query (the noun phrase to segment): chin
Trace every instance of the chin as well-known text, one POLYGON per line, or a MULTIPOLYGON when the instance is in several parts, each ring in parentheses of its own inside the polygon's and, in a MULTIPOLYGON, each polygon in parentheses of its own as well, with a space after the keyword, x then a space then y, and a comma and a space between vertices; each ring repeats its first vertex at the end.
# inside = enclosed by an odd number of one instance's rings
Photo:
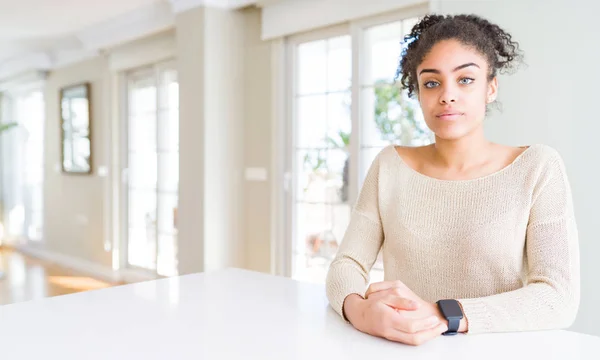
POLYGON ((459 122, 454 124, 442 123, 443 124, 437 123, 432 127, 429 127, 434 133, 438 139, 450 141, 460 139, 469 135, 478 130, 479 127, 478 124, 474 124, 467 122, 459 122))
POLYGON ((433 131, 435 134, 436 138, 443 140, 457 140, 467 135, 468 135, 469 132, 464 129, 436 129, 433 131))

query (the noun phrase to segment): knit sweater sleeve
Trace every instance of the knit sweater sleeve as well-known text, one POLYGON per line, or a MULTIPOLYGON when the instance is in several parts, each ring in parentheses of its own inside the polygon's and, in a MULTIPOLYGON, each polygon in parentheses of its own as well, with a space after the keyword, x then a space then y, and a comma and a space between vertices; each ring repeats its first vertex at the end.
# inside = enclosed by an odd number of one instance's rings
POLYGON ((326 279, 326 291, 331 307, 347 321, 343 309, 343 304, 346 297, 354 293, 364 297, 364 293, 369 282, 369 274, 381 248, 383 240, 383 230, 379 213, 379 192, 380 154, 375 158, 368 171, 356 203, 353 208, 349 224, 334 259, 330 265, 326 279))
POLYGON ((580 282, 578 233, 573 209, 572 196, 564 165, 559 155, 553 152, 533 191, 532 203, 526 233, 525 253, 528 265, 525 285, 519 289, 481 298, 459 299, 468 322, 468 333, 509 332, 558 329, 567 328, 572 324, 578 311, 580 295, 580 282))

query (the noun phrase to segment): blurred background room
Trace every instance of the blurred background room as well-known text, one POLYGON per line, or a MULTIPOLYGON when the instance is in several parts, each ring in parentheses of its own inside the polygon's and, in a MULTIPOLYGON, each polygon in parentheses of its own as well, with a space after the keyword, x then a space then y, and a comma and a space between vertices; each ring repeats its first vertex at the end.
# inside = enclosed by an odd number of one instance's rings
MULTIPOLYGON (((416 146, 432 143, 434 137, 425 124, 416 99, 409 98, 395 80, 402 40, 420 16, 430 13, 474 13, 488 18, 510 31, 524 50, 526 65, 512 76, 501 75, 498 99, 503 108, 492 110, 485 126, 489 139, 514 146, 542 143, 555 147, 564 158, 573 192, 580 239, 582 289, 580 311, 572 330, 600 336, 600 290, 596 276, 600 273, 600 229, 596 224, 600 215, 599 158, 592 146, 600 129, 597 113, 600 53, 596 38, 600 3, 580 0, 161 0, 0 0, 0 305, 32 300, 153 279, 235 267, 324 284, 326 271, 341 242, 366 171, 377 153, 389 144, 416 146)), ((372 282, 384 279, 381 257, 372 268, 372 282)))

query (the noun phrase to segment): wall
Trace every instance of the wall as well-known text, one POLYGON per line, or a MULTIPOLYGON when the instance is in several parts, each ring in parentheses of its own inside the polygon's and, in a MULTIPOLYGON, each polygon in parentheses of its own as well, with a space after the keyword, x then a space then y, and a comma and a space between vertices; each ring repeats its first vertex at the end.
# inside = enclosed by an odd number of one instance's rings
POLYGON ((428 0, 371 0, 367 3, 363 0, 304 0, 300 1, 277 1, 263 9, 262 17, 263 21, 262 34, 263 40, 292 35, 317 28, 327 27, 331 25, 358 19, 417 5, 427 4, 428 0))
POLYGON ((263 181, 245 181, 244 186, 244 235, 246 246, 246 267, 252 270, 270 273, 271 257, 271 188, 274 184, 273 175, 270 171, 270 167, 272 152, 271 140, 272 136, 272 120, 271 111, 272 107, 271 88, 271 41, 261 41, 261 15, 259 9, 248 9, 244 11, 245 21, 244 73, 243 79, 245 120, 244 125, 244 146, 243 150, 245 168, 263 168, 267 170, 267 179, 263 181))
POLYGON ((203 118, 205 91, 204 82, 205 73, 204 52, 204 9, 196 9, 176 15, 176 42, 180 103, 179 109, 180 123, 180 170, 178 224, 179 237, 178 250, 179 273, 184 274, 199 271, 204 268, 204 239, 205 223, 204 219, 205 211, 203 202, 204 196, 204 163, 205 143, 204 130, 205 126, 203 118))
POLYGON ((44 224, 45 228, 44 243, 40 246, 45 250, 111 268, 111 252, 104 249, 106 232, 105 225, 105 187, 107 178, 98 176, 97 172, 98 166, 106 165, 109 160, 108 135, 106 124, 110 111, 109 84, 107 61, 102 58, 97 58, 51 72, 47 80, 45 92, 46 119, 45 142, 44 224), (61 87, 86 81, 91 82, 92 109, 92 131, 93 175, 65 175, 60 172, 61 143, 59 95, 61 87))
POLYGON ((600 301, 600 293, 597 276, 600 272, 600 263, 596 258, 600 251, 597 205, 600 201, 600 188, 596 185, 600 172, 597 166, 597 157, 593 148, 600 125, 594 118, 596 112, 597 88, 600 78, 595 68, 600 61, 600 49, 591 42, 598 33, 596 16, 600 11, 600 4, 594 2, 564 1, 466 1, 444 0, 433 3, 432 10, 445 13, 474 13, 488 18, 508 30, 521 45, 525 52, 527 67, 512 76, 500 77, 499 99, 503 104, 503 112, 495 111, 486 124, 486 132, 492 140, 514 145, 537 143, 546 143, 556 148, 564 159, 572 188, 580 238, 582 287, 580 311, 572 330, 600 336, 600 311, 597 306, 600 301))
POLYGON ((244 18, 242 13, 215 8, 205 8, 205 27, 205 106, 204 112, 205 130, 205 197, 204 201, 205 211, 205 272, 227 267, 245 267, 245 247, 242 228, 243 186, 242 170, 243 162, 243 148, 245 121, 243 108, 244 102, 243 73, 244 67, 243 48, 244 34, 244 18))
POLYGON ((176 22, 177 54, 180 86, 180 153, 179 270, 181 274, 202 271, 209 271, 230 266, 245 267, 245 245, 242 219, 244 207, 242 170, 244 158, 244 45, 245 19, 242 13, 214 8, 196 8, 177 15, 176 22))

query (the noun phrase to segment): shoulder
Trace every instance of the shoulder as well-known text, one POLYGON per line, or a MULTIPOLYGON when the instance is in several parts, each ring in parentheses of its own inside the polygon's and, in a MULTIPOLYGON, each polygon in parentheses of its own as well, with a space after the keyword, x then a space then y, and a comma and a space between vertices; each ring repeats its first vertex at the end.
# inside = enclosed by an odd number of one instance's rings
POLYGON ((562 159, 559 151, 555 148, 549 145, 539 143, 541 144, 534 144, 529 146, 534 154, 542 161, 556 161, 562 159))
POLYGON ((387 165, 392 164, 402 164, 413 165, 412 163, 417 161, 421 158, 423 153, 427 148, 429 146, 420 146, 416 147, 410 146, 392 145, 388 145, 379 152, 376 158, 377 161, 381 164, 387 165))
POLYGON ((546 188, 549 185, 558 186, 562 188, 568 187, 569 182, 565 164, 563 157, 557 149, 551 146, 544 144, 537 144, 531 146, 528 152, 527 165, 528 171, 528 177, 533 181, 534 189, 539 190, 546 188))
POLYGON ((371 178, 375 177, 381 179, 381 177, 393 176, 397 176, 402 168, 406 168, 406 164, 400 153, 402 149, 398 152, 398 148, 408 149, 409 148, 395 145, 387 145, 378 151, 368 166, 366 177, 371 178))
POLYGON ((549 145, 543 144, 535 144, 530 146, 526 152, 529 153, 528 160, 536 167, 545 172, 554 170, 555 171, 564 171, 564 162, 563 158, 560 153, 557 149, 549 145))

